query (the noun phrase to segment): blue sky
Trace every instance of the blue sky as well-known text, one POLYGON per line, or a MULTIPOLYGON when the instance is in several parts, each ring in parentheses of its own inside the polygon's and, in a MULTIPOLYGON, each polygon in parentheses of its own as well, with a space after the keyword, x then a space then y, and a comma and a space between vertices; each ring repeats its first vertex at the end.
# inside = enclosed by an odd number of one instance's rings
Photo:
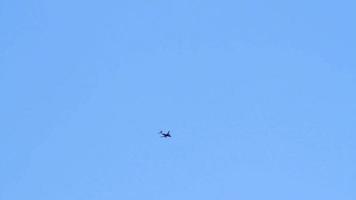
POLYGON ((277 0, 267 1, 208 1, 189 0, 171 1, 116 1, 112 0, 88 1, 1 0, 0 5, 0 121, 0 199, 9 200, 27 199, 32 200, 124 199, 169 200, 191 199, 220 200, 239 199, 250 200, 269 199, 273 200, 356 199, 356 138, 355 134, 356 92, 356 52, 355 1, 348 0, 332 1, 285 1, 277 0), (162 129, 172 131, 173 137, 167 140, 160 138, 157 132, 162 129))

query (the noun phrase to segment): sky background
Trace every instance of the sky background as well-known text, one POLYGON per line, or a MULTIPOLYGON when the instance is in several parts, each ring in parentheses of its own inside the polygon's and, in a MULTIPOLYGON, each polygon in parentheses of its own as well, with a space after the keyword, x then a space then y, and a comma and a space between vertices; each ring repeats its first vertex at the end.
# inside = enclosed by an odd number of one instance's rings
POLYGON ((140 200, 197 200, 261 200, 316 200, 356 200, 356 55, 356 2, 352 0, 301 0, 297 1, 263 0, 179 0, 174 1, 160 0, 104 0, 100 1, 68 0, 55 1, 35 0, 0 0, 0 200, 80 200, 140 200), (156 133, 161 130, 171 130, 173 138, 163 139, 156 133))

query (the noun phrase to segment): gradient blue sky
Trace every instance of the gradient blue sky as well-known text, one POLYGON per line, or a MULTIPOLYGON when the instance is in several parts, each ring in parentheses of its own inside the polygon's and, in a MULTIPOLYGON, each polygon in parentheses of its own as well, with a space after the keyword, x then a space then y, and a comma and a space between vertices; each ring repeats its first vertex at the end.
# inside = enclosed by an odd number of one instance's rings
POLYGON ((356 55, 356 2, 352 0, 327 1, 237 0, 206 1, 190 0, 169 1, 111 0, 96 1, 72 0, 51 1, 37 0, 0 0, 0 7, 0 200, 119 200, 195 200, 199 199, 210 200, 316 200, 356 200, 356 55), (160 129, 172 131, 173 139, 161 139, 157 133, 160 129))

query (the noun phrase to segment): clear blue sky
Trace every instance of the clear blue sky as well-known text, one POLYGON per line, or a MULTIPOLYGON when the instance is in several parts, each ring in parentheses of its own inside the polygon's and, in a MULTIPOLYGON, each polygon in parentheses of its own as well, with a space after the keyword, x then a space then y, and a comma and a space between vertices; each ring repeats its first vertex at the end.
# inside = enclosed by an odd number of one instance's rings
POLYGON ((352 0, 329 1, 235 0, 210 1, 186 0, 167 1, 113 0, 94 1, 74 0, 49 1, 41 0, 0 0, 0 200, 119 200, 199 200, 317 200, 356 200, 356 113, 356 2, 352 0), (157 133, 160 129, 172 131, 173 138, 163 140, 157 133))

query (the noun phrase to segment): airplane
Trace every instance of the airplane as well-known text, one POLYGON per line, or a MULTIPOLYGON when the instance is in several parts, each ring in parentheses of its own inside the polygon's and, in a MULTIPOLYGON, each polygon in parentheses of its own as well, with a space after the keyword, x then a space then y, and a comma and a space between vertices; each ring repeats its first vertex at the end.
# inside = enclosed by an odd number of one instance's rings
POLYGON ((162 135, 160 136, 165 138, 170 137, 171 137, 170 132, 169 130, 167 133, 165 133, 162 131, 161 131, 158 133, 162 135))

